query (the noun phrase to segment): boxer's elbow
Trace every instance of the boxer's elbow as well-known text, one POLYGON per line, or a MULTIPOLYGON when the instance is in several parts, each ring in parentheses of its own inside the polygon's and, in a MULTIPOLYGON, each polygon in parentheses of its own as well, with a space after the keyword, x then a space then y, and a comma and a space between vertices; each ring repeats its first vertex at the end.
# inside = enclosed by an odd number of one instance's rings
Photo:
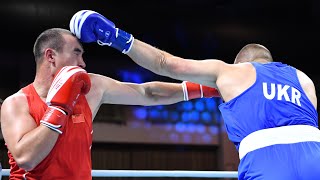
POLYGON ((18 166, 23 169, 27 171, 33 170, 36 166, 37 166, 38 162, 36 162, 36 160, 30 157, 25 156, 22 156, 15 158, 15 160, 18 166))

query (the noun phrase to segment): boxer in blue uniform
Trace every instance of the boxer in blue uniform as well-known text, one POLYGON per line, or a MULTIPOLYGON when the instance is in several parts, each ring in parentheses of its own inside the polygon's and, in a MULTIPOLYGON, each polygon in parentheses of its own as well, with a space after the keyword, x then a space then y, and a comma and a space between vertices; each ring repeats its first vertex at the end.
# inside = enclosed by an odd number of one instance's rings
POLYGON ((195 60, 178 57, 134 38, 132 34, 126 32, 116 27, 114 23, 95 11, 83 10, 76 13, 70 21, 70 30, 84 43, 96 42, 100 45, 108 45, 126 54, 137 64, 157 74, 180 80, 186 80, 219 89, 220 94, 224 101, 219 107, 224 120, 229 139, 234 143, 239 153, 240 163, 238 168, 239 180, 247 179, 280 180, 311 180, 320 179, 320 132, 318 128, 317 98, 314 83, 305 73, 289 65, 278 62, 274 62, 270 51, 262 45, 254 43, 245 45, 236 56, 234 64, 229 64, 217 59, 195 60))

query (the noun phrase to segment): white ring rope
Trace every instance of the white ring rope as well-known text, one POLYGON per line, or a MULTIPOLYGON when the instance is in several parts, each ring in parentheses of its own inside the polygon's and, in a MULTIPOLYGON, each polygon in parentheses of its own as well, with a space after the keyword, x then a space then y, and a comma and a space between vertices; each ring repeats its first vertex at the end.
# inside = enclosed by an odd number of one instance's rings
MULTIPOLYGON (((238 172, 236 171, 195 171, 173 170, 92 170, 92 177, 185 177, 206 178, 237 178, 238 176, 238 172)), ((7 169, 3 169, 2 171, 2 175, 5 176, 9 176, 11 170, 7 169)))

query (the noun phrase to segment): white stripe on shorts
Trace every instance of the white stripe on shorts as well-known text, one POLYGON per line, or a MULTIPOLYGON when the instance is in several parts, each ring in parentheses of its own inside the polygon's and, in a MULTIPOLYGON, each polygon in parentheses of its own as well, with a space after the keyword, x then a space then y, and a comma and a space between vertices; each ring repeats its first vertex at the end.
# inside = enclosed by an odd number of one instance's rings
POLYGON ((272 128, 265 129, 256 131, 250 134, 243 139, 240 144, 239 151, 239 158, 241 159, 248 153, 255 150, 265 147, 277 144, 289 144, 301 142, 307 142, 309 141, 320 142, 320 130, 315 127, 307 125, 290 125, 292 126, 287 126, 272 128))

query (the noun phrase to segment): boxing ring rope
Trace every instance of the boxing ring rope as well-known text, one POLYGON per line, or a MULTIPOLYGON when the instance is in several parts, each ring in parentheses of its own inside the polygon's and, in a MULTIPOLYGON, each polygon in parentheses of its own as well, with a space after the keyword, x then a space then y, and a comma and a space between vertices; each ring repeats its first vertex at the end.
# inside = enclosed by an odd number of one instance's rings
MULTIPOLYGON (((194 171, 174 170, 92 170, 92 177, 182 177, 187 178, 185 177, 192 178, 237 178, 238 173, 235 171, 194 171)), ((10 170, 8 169, 3 169, 2 172, 2 176, 9 176, 10 170)))

